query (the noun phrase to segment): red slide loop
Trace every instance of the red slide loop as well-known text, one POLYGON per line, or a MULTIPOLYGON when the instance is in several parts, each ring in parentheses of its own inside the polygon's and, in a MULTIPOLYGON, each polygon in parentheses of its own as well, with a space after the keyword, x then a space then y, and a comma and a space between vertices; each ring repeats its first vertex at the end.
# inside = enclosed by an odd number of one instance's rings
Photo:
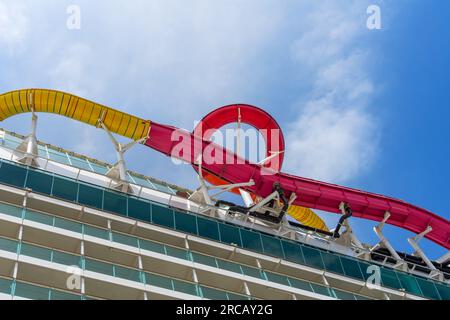
MULTIPOLYGON (((284 158, 285 143, 283 134, 281 128, 274 118, 265 111, 258 107, 246 104, 233 104, 216 109, 204 117, 198 124, 192 133, 206 141, 209 141, 214 133, 221 128, 232 123, 237 123, 246 124, 251 126, 258 130, 265 142, 266 148, 266 157, 270 157, 274 154, 278 154, 263 166, 277 172, 281 170, 284 158)), ((228 182, 210 173, 204 173, 202 177, 210 183, 216 185, 220 185, 227 184, 228 182)), ((233 192, 239 194, 239 190, 233 190, 233 192)), ((192 167, 198 172, 197 166, 192 167)))

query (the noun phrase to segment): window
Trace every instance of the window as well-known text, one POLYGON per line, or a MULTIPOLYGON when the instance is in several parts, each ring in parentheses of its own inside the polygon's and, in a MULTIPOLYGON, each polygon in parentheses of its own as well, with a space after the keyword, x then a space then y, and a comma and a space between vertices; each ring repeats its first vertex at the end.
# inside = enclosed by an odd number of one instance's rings
POLYGON ((52 195, 56 197, 70 201, 76 201, 77 199, 78 188, 78 184, 73 182, 69 180, 58 177, 54 177, 52 195))
POLYGON ((305 262, 301 248, 299 244, 283 240, 281 240, 282 245, 285 256, 288 260, 302 264, 305 264, 305 262))
POLYGON ((23 255, 43 260, 51 261, 52 255, 52 250, 27 244, 26 243, 22 243, 21 245, 20 254, 23 255))
POLYGON ((150 216, 150 203, 148 202, 129 197, 128 200, 128 215, 129 217, 145 221, 151 221, 150 216))
POLYGON ((310 283, 305 281, 293 278, 289 278, 289 281, 292 287, 308 291, 312 292, 313 291, 310 283))
POLYGON ((326 270, 332 272, 340 274, 344 274, 342 265, 340 260, 338 256, 334 254, 322 251, 324 252, 321 253, 325 268, 326 270))
POLYGON ((305 260, 305 264, 312 267, 321 269, 325 269, 323 263, 320 251, 307 246, 302 246, 302 250, 304 255, 305 260))
POLYGON ((241 246, 240 234, 238 228, 227 224, 221 223, 219 223, 219 229, 220 233, 221 241, 229 244, 233 244, 239 246, 241 246))
POLYGON ((223 260, 217 259, 217 263, 219 268, 233 272, 237 273, 242 274, 242 271, 240 265, 235 263, 223 260))
POLYGON ((127 214, 127 197, 116 192, 104 191, 104 204, 103 209, 106 211, 117 213, 126 216, 127 214))
POLYGON ((358 262, 352 259, 350 259, 341 256, 340 258, 343 268, 344 274, 347 276, 362 280, 365 280, 360 268, 358 262))
POLYGON ((243 247, 250 250, 258 252, 263 252, 263 249, 260 234, 245 229, 241 229, 241 235, 243 247))
POLYGON ((26 187, 36 192, 45 194, 50 195, 51 193, 53 177, 50 175, 42 173, 37 171, 29 170, 26 183, 26 187))
POLYGON ((166 246, 166 254, 174 257, 186 260, 190 260, 189 257, 189 252, 186 250, 173 247, 169 246, 166 246))
POLYGON ((103 190, 89 186, 84 184, 80 184, 79 187, 79 191, 78 202, 87 206, 88 206, 102 210, 103 206, 103 190))
POLYGON ((269 254, 273 256, 284 258, 284 255, 282 250, 281 243, 279 239, 275 237, 262 234, 261 237, 263 245, 264 251, 264 253, 269 254))
POLYGON ((179 211, 175 211, 175 226, 176 230, 178 230, 186 232, 192 234, 197 234, 197 226, 196 217, 190 214, 178 212, 179 211))
POLYGON ((152 222, 158 225, 164 226, 165 227, 174 228, 174 217, 173 210, 169 209, 169 208, 156 205, 152 204, 152 222))
POLYGON ((331 297, 335 297, 332 290, 330 288, 320 285, 312 283, 311 284, 314 292, 318 294, 327 296, 331 297))
POLYGON ((197 217, 198 231, 199 236, 201 236, 210 239, 220 241, 219 233, 218 228, 218 223, 215 221, 201 217, 197 217))
POLYGON ((241 267, 244 275, 252 277, 261 279, 266 280, 266 279, 263 273, 259 269, 242 265, 241 267))
POLYGON ((3 162, 1 163, 0 172, 0 181, 6 184, 15 186, 21 188, 23 188, 25 181, 26 176, 27 174, 27 170, 17 165, 13 165, 3 162))
POLYGON ((198 290, 196 285, 192 283, 177 280, 173 280, 174 290, 180 292, 191 295, 195 295, 196 297, 198 294, 198 290))

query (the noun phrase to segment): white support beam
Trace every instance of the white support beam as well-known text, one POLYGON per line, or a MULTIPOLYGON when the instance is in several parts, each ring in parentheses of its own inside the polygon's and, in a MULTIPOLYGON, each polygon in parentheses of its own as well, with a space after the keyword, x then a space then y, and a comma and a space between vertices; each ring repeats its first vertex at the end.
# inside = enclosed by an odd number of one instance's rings
POLYGON ((31 132, 21 143, 15 150, 23 155, 17 161, 22 163, 28 166, 33 166, 37 167, 39 166, 37 161, 38 153, 36 133, 37 131, 37 122, 38 118, 34 111, 33 95, 31 92, 29 97, 30 101, 30 107, 32 114, 31 132))
POLYGON ((420 257, 431 271, 429 275, 430 278, 435 279, 442 281, 444 280, 444 278, 443 273, 436 268, 429 259, 420 247, 419 243, 423 238, 426 235, 434 229, 430 226, 428 226, 424 231, 414 237, 410 238, 407 239, 408 243, 412 246, 414 250, 413 254, 420 257))
POLYGON ((114 188, 123 192, 133 193, 133 190, 128 182, 127 177, 127 172, 124 154, 134 146, 139 143, 143 143, 147 138, 143 138, 135 141, 131 141, 130 143, 124 144, 119 143, 100 118, 98 121, 98 123, 101 127, 106 132, 112 143, 116 152, 117 157, 118 161, 105 175, 112 178, 115 182, 114 188))
POLYGON ((384 235, 382 231, 385 224, 390 217, 390 213, 386 212, 383 220, 376 226, 373 229, 377 236, 379 237, 380 241, 374 246, 369 250, 372 252, 381 247, 385 247, 390 253, 393 258, 397 261, 397 264, 393 267, 399 269, 400 269, 404 271, 408 271, 408 266, 406 262, 400 257, 396 251, 392 246, 389 241, 384 235))

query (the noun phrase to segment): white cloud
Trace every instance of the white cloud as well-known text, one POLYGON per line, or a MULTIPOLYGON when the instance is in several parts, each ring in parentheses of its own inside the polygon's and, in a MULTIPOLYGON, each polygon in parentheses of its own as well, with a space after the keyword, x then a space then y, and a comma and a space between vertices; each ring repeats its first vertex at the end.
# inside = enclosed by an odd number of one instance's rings
POLYGON ((24 10, 25 12, 24 6, 15 2, 0 1, 0 49, 3 45, 9 50, 13 50, 22 44, 26 37, 28 23, 24 10))
POLYGON ((292 56, 300 68, 311 70, 312 89, 306 101, 299 100, 296 106, 299 115, 290 125, 287 136, 286 168, 293 173, 335 183, 342 183, 358 177, 372 162, 376 154, 378 138, 377 133, 378 126, 377 119, 373 116, 370 106, 371 99, 375 93, 375 86, 365 68, 370 58, 369 50, 357 44, 366 30, 360 18, 365 6, 359 2, 352 2, 351 6, 330 5, 327 1, 327 6, 320 6, 308 16, 310 31, 305 33, 299 40, 295 41, 292 47, 292 56))

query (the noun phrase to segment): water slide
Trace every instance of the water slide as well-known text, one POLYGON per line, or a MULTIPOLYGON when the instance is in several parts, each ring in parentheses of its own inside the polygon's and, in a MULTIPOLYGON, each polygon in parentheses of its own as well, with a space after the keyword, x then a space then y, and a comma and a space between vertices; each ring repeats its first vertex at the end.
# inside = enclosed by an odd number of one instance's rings
MULTIPOLYGON (((446 249, 450 249, 450 222, 442 217, 404 201, 372 193, 287 174, 277 171, 277 161, 281 164, 282 153, 264 165, 252 163, 204 137, 175 127, 148 121, 66 93, 50 90, 30 89, 14 91, 0 95, 0 121, 17 114, 34 111, 54 113, 74 119, 97 127, 100 118, 111 132, 136 140, 145 139, 144 144, 166 155, 183 160, 197 167, 200 156, 206 152, 228 160, 221 163, 201 161, 202 170, 215 178, 216 182, 243 183, 253 180, 254 184, 243 188, 249 193, 263 198, 268 196, 273 192, 274 184, 278 183, 289 198, 294 192, 297 197, 292 205, 335 213, 341 213, 339 207, 342 202, 347 203, 351 208, 355 217, 376 221, 382 221, 387 211, 391 214, 386 223, 419 234, 431 226, 433 230, 424 236, 446 249)), ((238 109, 246 107, 253 112, 251 118, 259 115, 265 117, 265 112, 258 108, 245 105, 235 105, 224 109, 234 110, 235 114, 238 109)), ((258 129, 270 127, 270 123, 260 124, 258 129)), ((280 151, 285 151, 279 147, 280 151)))

